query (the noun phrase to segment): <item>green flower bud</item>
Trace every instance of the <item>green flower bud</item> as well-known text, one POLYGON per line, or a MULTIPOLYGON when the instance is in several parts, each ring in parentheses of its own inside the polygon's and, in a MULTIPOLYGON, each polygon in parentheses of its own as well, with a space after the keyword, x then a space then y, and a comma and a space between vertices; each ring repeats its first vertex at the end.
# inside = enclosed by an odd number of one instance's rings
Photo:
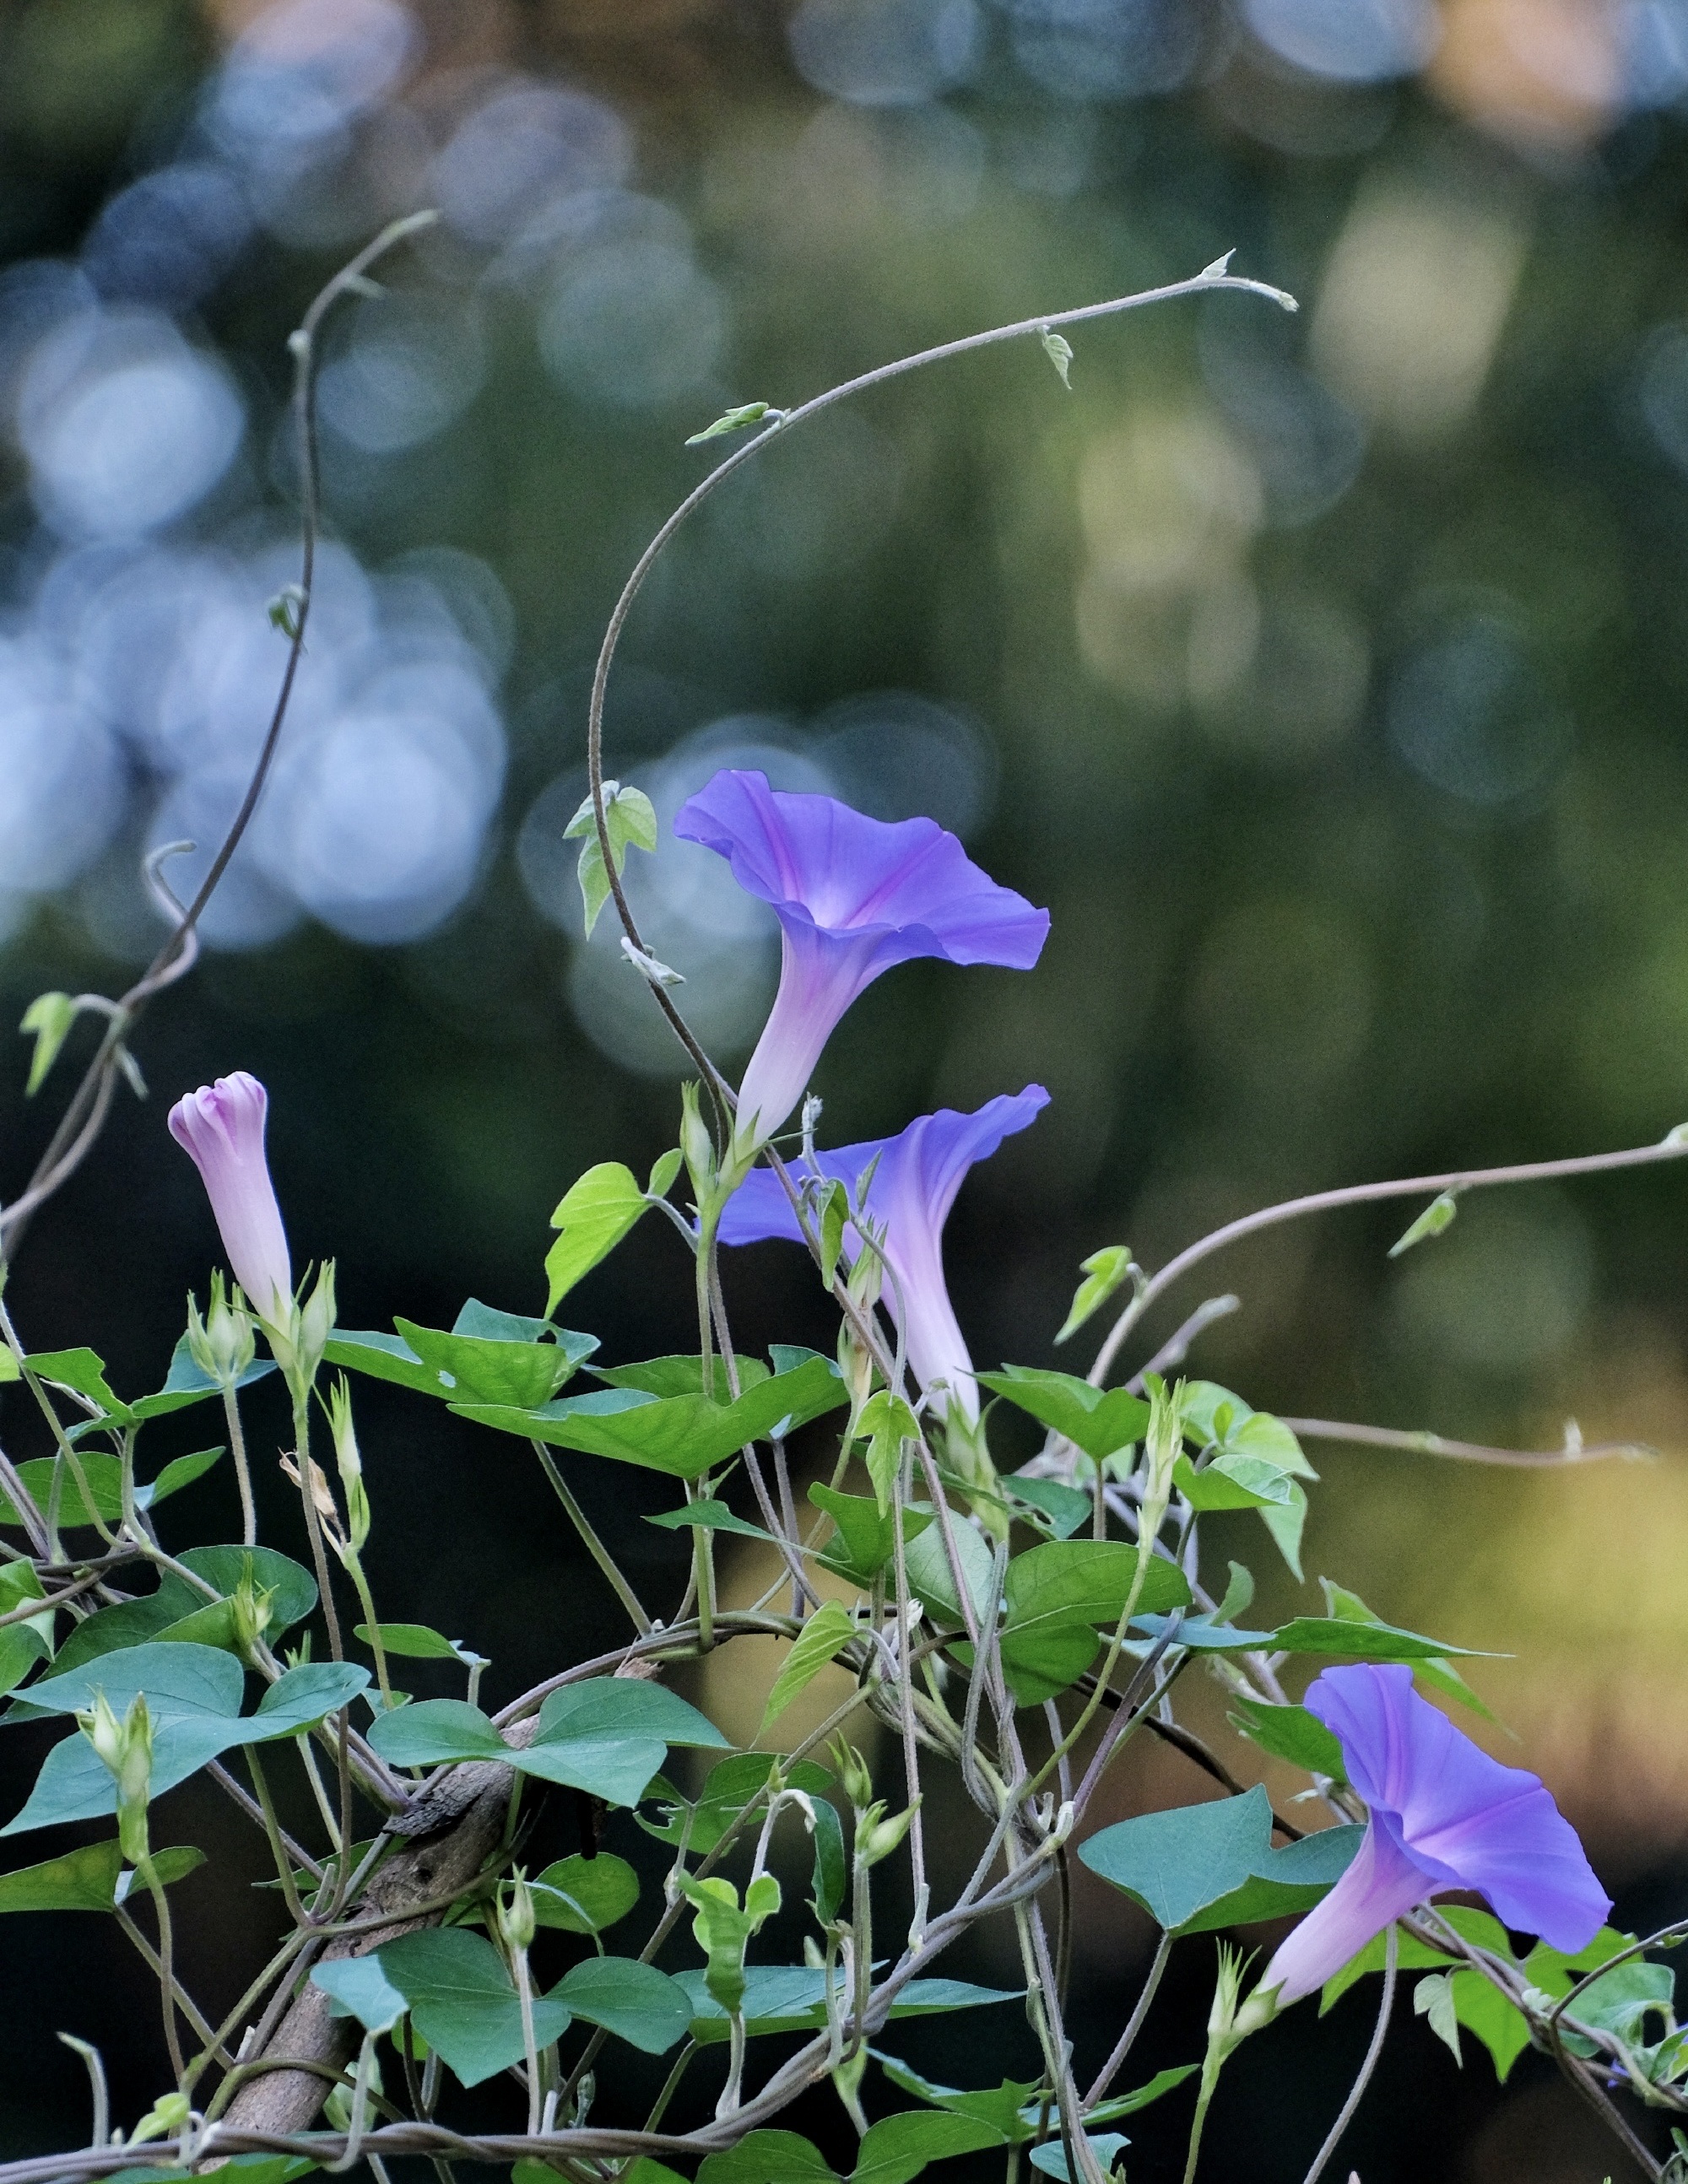
POLYGON ((861 1752, 840 1737, 831 1748, 842 1786, 858 1814, 864 1812, 872 1804, 874 1786, 871 1773, 861 1752))
POLYGON ((855 1851, 856 1862, 864 1868, 874 1865, 893 1853, 905 1839, 921 1801, 918 1797, 900 1814, 884 1818, 883 1805, 876 1804, 858 1818, 855 1851))
POLYGON ((499 1932, 507 1947, 513 1952, 526 1952, 532 1945, 537 1927, 533 1900, 524 1874, 519 1868, 512 1876, 507 1897, 501 1892, 497 1903, 497 1916, 499 1932))
POLYGON ((136 1693, 120 1724, 102 1691, 96 1691, 94 1708, 76 1717, 78 1726, 92 1744, 97 1756, 115 1778, 120 1843, 124 1858, 136 1864, 147 1858, 149 1850, 147 1820, 152 1761, 152 1727, 144 1693, 136 1693))
POLYGON ((700 1085, 688 1079, 681 1085, 682 1112, 679 1143, 700 1212, 714 1203, 721 1189, 714 1139, 700 1110, 700 1085))
POLYGON ((209 1308, 203 1323, 194 1297, 188 1297, 187 1337, 191 1357, 201 1373, 223 1388, 233 1388, 253 1362, 254 1352, 253 1323, 238 1287, 226 1288, 220 1269, 211 1276, 209 1308))
POLYGON ((360 1553, 368 1538, 370 1527, 370 1505, 362 1479, 361 1458, 353 1421, 349 1387, 344 1374, 339 1376, 330 1391, 329 1411, 337 1467, 347 1499, 348 1531, 352 1552, 360 1553))
POLYGON ((243 1557, 241 1580, 229 1599, 235 1643, 242 1659, 251 1665, 259 1643, 272 1620, 276 1588, 261 1588, 256 1585, 252 1557, 243 1557))

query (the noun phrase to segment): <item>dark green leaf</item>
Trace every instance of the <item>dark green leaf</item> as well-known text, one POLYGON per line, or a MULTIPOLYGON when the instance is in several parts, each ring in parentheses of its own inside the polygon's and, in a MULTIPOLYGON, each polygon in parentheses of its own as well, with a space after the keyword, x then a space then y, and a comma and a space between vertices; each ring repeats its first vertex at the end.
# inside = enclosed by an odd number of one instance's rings
MULTIPOLYGON (((928 1527, 906 1542, 905 1562, 911 1595, 921 1600, 939 1624, 950 1628, 963 1627, 966 1623, 946 1552, 943 1525, 928 1509, 920 1511, 930 1519, 928 1527)), ((990 1549, 974 1527, 952 1513, 950 1529, 977 1618, 987 1610, 992 1580, 993 1559, 990 1549)))
MULTIPOLYGON (((136 1419, 148 1420, 172 1412, 219 1394, 218 1384, 195 1365, 184 1334, 175 1346, 167 1378, 162 1388, 153 1394, 139 1399, 131 1407, 136 1419)), ((242 1373, 237 1385, 243 1389, 278 1369, 271 1359, 255 1360, 242 1373)))
POLYGON ((635 1908, 640 1893, 638 1876, 632 1866, 617 1856, 601 1852, 590 1858, 577 1854, 555 1863, 540 1873, 531 1885, 537 1924, 582 1935, 598 1935, 623 1919, 635 1908))
POLYGON ((355 1635, 367 1645, 378 1632, 384 1652, 392 1657, 460 1660, 462 1657, 458 1645, 428 1626, 407 1623, 382 1623, 372 1630, 370 1625, 360 1624, 355 1626, 355 1635))
POLYGON ((1102 1830, 1079 1847, 1085 1865, 1135 1900, 1171 1934, 1209 1931, 1312 1907, 1346 1869, 1364 1830, 1356 1826, 1328 1830, 1280 1851, 1271 1847, 1272 1810, 1265 1791, 1256 1785, 1244 1795, 1140 1816, 1102 1830))
MULTIPOLYGON (((1000 1640, 1003 1672, 1020 1704, 1040 1703, 1067 1687, 1088 1669, 1100 1648, 1096 1629, 1117 1627, 1136 1576, 1139 1551, 1132 1543, 1072 1540, 1040 1545, 1010 1560, 1005 1580, 1005 1615, 1000 1640)), ((1140 1610, 1167 1613, 1189 1603, 1189 1588, 1177 1565, 1158 1556, 1149 1562, 1138 1601, 1140 1610)))
POLYGON ((413 1702, 404 1708, 378 1715, 369 1728, 369 1741, 376 1752, 392 1766, 424 1767, 448 1762, 490 1759, 513 1763, 515 1757, 482 1710, 457 1699, 436 1699, 413 1702))
POLYGON ((783 1785, 819 1798, 833 1785, 829 1771, 811 1761, 788 1763, 777 1754, 746 1752, 721 1759, 711 1770, 695 1804, 691 1804, 666 1783, 655 1789, 667 1817, 659 1823, 639 1814, 641 1828, 656 1838, 677 1846, 683 1836, 694 1858, 714 1850, 730 1825, 766 1789, 777 1770, 783 1785), (692 1814, 689 1832, 686 1832, 687 1814, 692 1814))
POLYGON ((847 1864, 842 1825, 837 1810, 824 1797, 812 1796, 814 1856, 813 1859, 811 1905, 819 1923, 828 1925, 837 1916, 844 1899, 847 1864))
POLYGON ((711 1497, 688 1503, 677 1509, 647 1517, 645 1522, 668 1530, 699 1529, 727 1532, 772 1543, 774 1537, 763 1528, 738 1516, 725 1502, 711 1497))
MULTIPOLYGON (((1051 2139, 1033 2149, 1029 2157, 1031 2166, 1041 2174, 1060 2180, 1061 2184, 1073 2184, 1072 2173, 1060 2139, 1051 2139)), ((1104 2176, 1112 2174, 1117 2156, 1130 2142, 1119 2133, 1084 2133, 1085 2141, 1104 2176)))
POLYGON ((1308 1771, 1342 1783, 1345 1775, 1340 1742, 1323 1723, 1301 1706, 1273 1704, 1248 1698, 1234 1698, 1228 1719, 1236 1729, 1265 1751, 1308 1771))
POLYGON ((699 2170, 697 2184, 834 2184, 835 2173, 811 2142, 793 2132, 777 2130, 753 2130, 730 2151, 707 2156, 699 2170))
POLYGON ((747 1389, 736 1401, 721 1405, 697 1394, 665 1399, 648 1398, 637 1390, 608 1389, 599 1395, 565 1399, 531 1410, 500 1406, 453 1403, 454 1412, 503 1430, 655 1469, 677 1479, 695 1479, 777 1427, 783 1432, 845 1404, 848 1396, 835 1366, 817 1357, 786 1373, 776 1374, 747 1389))
MULTIPOLYGON (((524 2043, 520 2001, 500 1957, 487 1940, 460 1927, 412 1933, 385 1945, 377 1952, 385 1976, 405 1997, 418 2032, 466 2086, 477 2084, 522 2059, 524 2043)), ((543 2047, 560 2038, 570 2023, 569 2010, 554 1997, 535 1997, 532 2008, 536 2042, 543 2047)))
POLYGON ((25 1362, 39 1378, 70 1388, 93 1401, 103 1413, 126 1423, 133 1413, 110 1390, 104 1379, 104 1362, 92 1349, 83 1346, 55 1351, 29 1354, 25 1362))
POLYGON ((662 2054, 688 2036, 692 2012, 689 1997, 673 1979, 649 1964, 630 1958, 593 1956, 573 1967, 552 1992, 574 2015, 604 2028, 647 2054, 662 2054))
POLYGON ((249 1560, 255 1585, 271 1593, 269 1635, 272 1639, 310 1615, 318 1601, 315 1579, 302 1565, 273 1549, 230 1545, 195 1547, 186 1550, 176 1559, 226 1599, 237 1591, 243 1580, 249 1560))
MULTIPOLYGON (((821 1484, 809 1487, 810 1502, 833 1518, 837 1531, 816 1557, 822 1566, 866 1591, 880 1572, 894 1555, 894 1514, 889 1511, 881 1511, 874 1497, 850 1495, 821 1484)), ((932 1513, 908 1508, 904 1514, 905 1543, 911 1542, 933 1522, 932 1513)))
POLYGON ((901 2112, 872 2124, 861 2142, 850 2184, 907 2184, 932 2162, 1004 2143, 1004 2134, 980 2117, 928 2110, 901 2112))
POLYGON ((1451 1656, 1493 1658, 1476 1649, 1465 1648, 1383 1624, 1362 1624, 1342 1618, 1298 1617, 1276 1631, 1269 1642, 1276 1648, 1291 1652, 1328 1657, 1347 1656, 1361 1659, 1390 1662, 1414 1662, 1451 1656))
POLYGON ((1256 1508, 1268 1505, 1289 1505, 1297 1490, 1295 1481, 1278 1468, 1260 1458, 1223 1454, 1197 1470, 1187 1456, 1180 1456, 1174 1467, 1173 1479, 1176 1488, 1197 1512, 1256 1508))
POLYGON ((931 2082, 896 2059, 873 2049, 872 2052, 893 2084, 916 2098, 961 2116, 972 2118, 991 2127, 1002 2142, 1022 2143, 1033 2137, 1035 2129, 1037 2081, 1014 2081, 1004 2079, 997 2088, 966 2092, 931 2082), (1026 2120, 1028 2102, 1032 2120, 1026 2120))
POLYGON ((1149 1404, 1123 1389, 1100 1390, 1077 1376, 1036 1368, 1006 1366, 1000 1373, 979 1373, 978 1382, 1066 1438, 1095 1460, 1099 1462, 1140 1440, 1149 1421, 1149 1404))
MULTIPOLYGON (((84 1846, 61 1857, 0 1876, 0 1912, 109 1911, 114 1908, 117 1882, 125 1862, 118 1842, 113 1840, 84 1846)), ((153 1864, 161 1881, 167 1886, 183 1878, 205 1863, 205 1854, 194 1847, 163 1849, 153 1852, 153 1864)))
POLYGON ((1013 1498, 1043 1514, 1056 1540, 1067 1540, 1092 1522, 1095 1505, 1092 1495, 1053 1479, 1031 1479, 1017 1474, 1005 1477, 1000 1482, 1013 1498))
MULTIPOLYGON (((612 1386, 633 1389, 660 1399, 697 1396, 702 1392, 704 1363, 699 1355, 677 1354, 616 1367, 594 1366, 588 1368, 596 1378, 612 1386)), ((746 1356, 737 1362, 741 1390, 772 1378, 769 1368, 755 1357, 746 1356)), ((711 1357, 712 1394, 716 1401, 724 1404, 733 1400, 725 1361, 718 1354, 711 1357)))
POLYGON ((324 1352, 328 1363, 405 1386, 419 1392, 437 1396, 443 1392, 436 1371, 423 1362, 401 1336, 373 1330, 335 1329, 331 1334, 324 1352))
MULTIPOLYGON (((1490 1721, 1495 1719, 1490 1710, 1446 1659, 1419 1660, 1413 1668, 1416 1679, 1456 1699, 1490 1721)), ((1324 1577, 1320 1581, 1330 1617, 1340 1620, 1378 1624, 1381 1621, 1357 1594, 1324 1577)))
POLYGON ((137 1507, 151 1509, 209 1472, 226 1451, 220 1445, 168 1461, 151 1483, 136 1489, 137 1507))
POLYGON ((535 1407, 548 1402, 574 1370, 574 1361, 558 1345, 523 1340, 492 1340, 428 1329, 401 1318, 394 1319, 398 1333, 434 1377, 433 1392, 465 1401, 535 1407))
POLYGON ((1280 1469, 1306 1479, 1318 1479, 1290 1429, 1272 1414, 1256 1412, 1232 1392, 1210 1381, 1185 1383, 1180 1401, 1180 1412, 1187 1433, 1201 1446, 1216 1445, 1221 1452, 1252 1457, 1272 1463, 1280 1469))
POLYGON ((1195 2075, 1199 2066, 1193 2064, 1165 2068, 1142 2086, 1125 2094, 1103 2101, 1088 2113, 1089 2122, 1106 2123, 1141 2110, 1195 2075))

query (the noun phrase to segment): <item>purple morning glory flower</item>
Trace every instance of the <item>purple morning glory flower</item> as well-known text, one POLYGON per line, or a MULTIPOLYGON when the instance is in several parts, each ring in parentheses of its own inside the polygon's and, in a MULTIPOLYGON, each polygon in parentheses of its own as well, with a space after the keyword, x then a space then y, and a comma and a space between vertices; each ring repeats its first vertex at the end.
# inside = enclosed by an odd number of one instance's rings
POLYGON ((1416 1692, 1406 1666, 1363 1664, 1327 1670, 1311 1685, 1305 1703, 1338 1736, 1349 1780, 1371 1811, 1360 1848, 1342 1879, 1285 1940, 1261 1977, 1261 1992, 1277 1987, 1280 2008, 1316 1990, 1397 1917, 1447 1889, 1481 1893, 1505 1926, 1539 1936, 1554 1948, 1574 1953, 1591 1940, 1612 1908, 1575 1836, 1537 1776, 1495 1761, 1416 1692))
MULTIPOLYGON (((978 1419, 978 1400, 970 1356, 948 1294, 942 1262, 942 1230, 960 1187, 971 1166, 996 1151, 1005 1138, 1028 1127, 1050 1100, 1043 1087, 1033 1084, 1017 1095, 999 1095, 970 1115, 944 1109, 915 1121, 896 1137, 848 1146, 817 1156, 822 1174, 844 1181, 854 1201, 858 1178, 877 1156, 878 1162, 867 1191, 866 1212, 883 1226, 883 1252, 894 1280, 885 1283, 885 1301, 904 1334, 910 1368, 921 1387, 933 1390, 940 1382, 968 1423, 978 1419)), ((795 1215, 778 1178, 764 1168, 752 1173, 726 1203, 718 1233, 721 1244, 746 1244, 772 1237, 802 1240, 795 1215)), ((846 1230, 845 1251, 852 1260, 860 1244, 853 1228, 846 1230)), ((940 1396, 934 1407, 948 1408, 940 1396)))
POLYGON ((782 974, 774 1006, 744 1077, 738 1099, 742 1141, 760 1144, 777 1131, 798 1104, 831 1031, 855 998, 883 972, 905 961, 929 956, 961 965, 984 963, 1028 970, 1037 961, 1049 928, 1049 914, 994 882, 968 859, 960 842, 927 817, 890 823, 871 818, 827 796, 774 791, 760 772, 722 770, 682 808, 673 824, 676 836, 701 844, 728 859, 738 885, 772 906, 783 928, 782 974))
POLYGON ((283 1323, 292 1311, 292 1279, 288 1247, 264 1150, 268 1095, 263 1084, 248 1072, 239 1072, 185 1096, 169 1112, 168 1128, 199 1169, 235 1279, 260 1318, 283 1323))

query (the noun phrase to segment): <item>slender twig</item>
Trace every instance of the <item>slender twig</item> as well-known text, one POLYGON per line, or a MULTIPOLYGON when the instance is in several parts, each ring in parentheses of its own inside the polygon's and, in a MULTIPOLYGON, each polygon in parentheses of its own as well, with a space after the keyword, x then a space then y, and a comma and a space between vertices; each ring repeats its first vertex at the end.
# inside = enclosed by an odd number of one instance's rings
MULTIPOLYGON (((604 794, 603 724, 608 677, 627 619, 652 568, 668 543, 716 489, 774 440, 843 401, 912 371, 1007 341, 1044 337, 1055 327, 1081 323, 1189 296, 1223 289, 1254 293, 1294 311, 1295 301, 1271 285, 1215 271, 1133 295, 1008 324, 958 338, 883 365, 773 416, 772 422, 726 458, 691 491, 657 531, 627 578, 608 621, 594 671, 588 710, 588 758, 589 784, 600 851, 617 915, 629 940, 643 955, 649 952, 628 904, 610 839, 604 794)), ((666 988, 648 981, 650 992, 722 1110, 733 1105, 731 1089, 691 1031, 666 988)))
POLYGON ((320 493, 315 410, 316 337, 327 314, 344 294, 359 292, 369 268, 402 241, 433 222, 438 214, 426 210, 394 221, 334 276, 314 299, 289 344, 294 360, 293 412, 299 456, 302 511, 301 579, 294 592, 289 647, 276 705, 242 800, 190 905, 140 979, 114 1006, 97 1050, 60 1119, 24 1192, 0 1213, 0 1238, 8 1256, 15 1252, 32 1213, 74 1173, 98 1137, 114 1090, 125 1043, 151 1000, 192 966, 200 920, 251 822, 272 767, 303 653, 313 590, 320 493))
POLYGON ((1114 1323, 1088 1376, 1093 1385, 1104 1384, 1127 1334, 1148 1307, 1189 1269, 1226 1246, 1266 1228, 1308 1215, 1405 1196, 1435 1197, 1442 1193, 1607 1173, 1680 1159, 1688 1152, 1688 1137, 1679 1139, 1674 1131, 1659 1144, 1603 1154, 1349 1186, 1317 1193, 1276 1204, 1228 1223, 1186 1247, 1142 1286, 1114 1323))
POLYGON ((1171 1935, 1162 1930, 1150 1966, 1137 2002, 1119 2040, 1084 2097, 1083 2109, 1086 2114, 1097 2106, 1116 2079, 1139 2033, 1158 1989, 1170 1957, 1172 1943, 1171 1935))
POLYGON ((1282 1422, 1300 1438, 1321 1439, 1347 1444, 1381 1447, 1497 1467, 1530 1468, 1562 1468, 1618 1457, 1638 1459, 1655 1457, 1658 1451, 1646 1444, 1619 1440, 1583 1445, 1574 1440, 1560 1451, 1524 1451, 1464 1442, 1424 1431, 1403 1430, 1357 1424, 1287 1418, 1282 1422))
POLYGON ((1383 1988, 1375 2027, 1360 2070, 1341 2109, 1304 2180, 1304 2184, 1318 2184, 1353 2117, 1380 2058, 1392 2010, 1396 1980, 1399 1929, 1392 1923, 1387 1930, 1383 1988))

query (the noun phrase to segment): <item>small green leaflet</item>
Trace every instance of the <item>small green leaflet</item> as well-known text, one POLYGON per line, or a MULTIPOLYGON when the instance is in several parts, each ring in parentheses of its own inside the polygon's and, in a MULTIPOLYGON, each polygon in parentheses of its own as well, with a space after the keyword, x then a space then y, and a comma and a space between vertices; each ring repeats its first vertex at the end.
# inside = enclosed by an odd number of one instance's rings
POLYGON ((781 1907, 782 1893, 775 1876, 763 1872, 749 1883, 742 1907, 737 1888, 730 1881, 713 1876, 699 1880, 680 1875, 677 1885, 694 1906, 694 1936, 706 1955, 705 1981, 709 1996, 730 2017, 740 2014, 747 1992, 744 1958, 749 1941, 781 1907))
POLYGON ((1133 1264, 1133 1254, 1127 1245, 1106 1246, 1081 1262, 1081 1273, 1085 1276, 1075 1292, 1068 1313, 1055 1339, 1056 1345, 1063 1344, 1088 1321, 1126 1280, 1133 1264))
POLYGON ((1071 345, 1062 335, 1046 326, 1041 330, 1040 343, 1045 353, 1057 372, 1064 387, 1070 390, 1070 368, 1074 354, 1071 345))
POLYGON ((850 1212, 849 1194, 842 1181, 833 1178, 821 1195, 818 1225, 821 1246, 820 1272, 823 1286, 830 1291, 842 1250, 850 1212))
POLYGON ((783 413, 774 410, 765 401, 754 401, 728 410, 703 430, 688 437, 684 444, 690 447, 745 429, 772 415, 777 421, 783 413))
MULTIPOLYGON (((1067 1687, 1088 1669, 1101 1646, 1097 1628, 1117 1625, 1137 1574, 1137 1546, 1120 1540, 1073 1540, 1041 1544, 1010 1560, 1004 1583, 1005 1614, 1000 1641, 1003 1673, 1019 1704, 1039 1704, 1067 1687)), ((1190 1605, 1189 1586, 1177 1565, 1157 1556, 1148 1563, 1137 1605, 1141 1613, 1164 1614, 1190 1605)))
POLYGON ((1357 1852, 1364 1829, 1349 1825, 1324 1830, 1280 1850, 1272 1847, 1273 1815, 1266 1791, 1257 1785, 1242 1795, 1141 1816, 1100 1830, 1079 1847, 1084 1864, 1139 1903, 1167 1932, 1178 1935, 1212 1931, 1309 1908, 1339 1880, 1357 1852))
POLYGON ((1091 1523, 1094 1514, 1094 1498, 1091 1494, 1053 1479, 1025 1477, 1022 1473, 1002 1478, 1000 1484, 1015 1501, 1036 1512, 1056 1539, 1066 1540, 1091 1523))
MULTIPOLYGON (((84 1846, 61 1857, 0 1876, 0 1912, 112 1911, 115 1907, 124 1862, 118 1841, 112 1840, 84 1846)), ((153 1853, 153 1865, 161 1881, 167 1886, 184 1878, 206 1862, 205 1853, 192 1847, 159 1850, 153 1853)))
POLYGON ((33 1035, 36 1043, 25 1089, 26 1096, 33 1096, 48 1073, 78 1014, 77 1003, 69 994, 52 990, 38 996, 29 1005, 19 1026, 20 1033, 33 1035))
MULTIPOLYGON (((1039 2173, 1058 2180, 1058 2184, 1077 2184, 1061 2142, 1056 2137, 1033 2149, 1029 2158, 1031 2167, 1039 2173)), ((1123 2177, 1123 2170, 1115 2166, 1116 2158, 1130 2142, 1123 2134, 1109 2132, 1084 2133, 1084 2142, 1103 2176, 1123 2177)))
POLYGON ((900 1463, 903 1441, 919 1439, 920 1427, 906 1401, 883 1388, 872 1396, 861 1410, 855 1426, 856 1437, 867 1439, 866 1466, 880 1513, 889 1513, 900 1463))
POLYGON ((554 1314, 561 1298, 622 1241, 652 1203, 666 1194, 678 1170, 678 1153, 670 1153, 652 1170, 648 1196, 629 1169, 619 1162, 602 1162, 588 1169, 567 1191, 552 1214, 550 1226, 561 1231, 544 1262, 549 1286, 546 1314, 554 1314))
POLYGON ((766 1736, 772 1724, 856 1634, 855 1618, 841 1603, 827 1601, 808 1618, 782 1667, 771 1691, 757 1734, 759 1741, 766 1736))
MULTIPOLYGON (((659 833, 654 808, 644 793, 608 779, 602 785, 604 826, 617 878, 621 873, 630 846, 655 853, 659 833)), ((584 906, 585 933, 589 937, 612 889, 598 830, 593 800, 588 794, 564 831, 564 839, 582 838, 577 872, 584 906)))
POLYGON ((772 1543, 773 1536, 766 1529, 737 1515, 726 1502, 714 1498, 703 1498, 671 1511, 646 1517, 646 1523, 669 1530, 684 1529, 720 1531, 772 1543))
MULTIPOLYGON (((894 1555, 895 1513, 881 1510, 873 1497, 852 1496, 817 1483, 808 1490, 811 1502, 832 1518, 838 1529, 816 1557, 821 1566, 866 1590, 894 1555)), ((933 1522, 932 1512, 904 1509, 904 1532, 906 1546, 933 1522)))
POLYGON ((1389 1250, 1387 1257, 1396 1259, 1425 1240, 1442 1235, 1453 1223, 1457 1211, 1457 1190, 1448 1190, 1440 1195, 1423 1211, 1389 1250))
POLYGON ((1123 1389, 1100 1390, 1076 1375, 1009 1365, 999 1372, 977 1374, 979 1383, 1019 1407, 1100 1462, 1139 1440, 1149 1420, 1150 1405, 1123 1389))
MULTIPOLYGON (((746 1967, 744 2010, 746 2033, 753 2036, 815 2030, 825 2023, 823 1971, 806 1966, 755 1964, 746 1967)), ((996 1990, 950 1978, 912 1979, 900 1992, 888 2014, 893 2020, 925 2017, 1022 2000, 1023 1990, 996 1990)), ((676 1978, 690 1997, 694 2013, 691 2035, 703 2044, 727 2039, 729 2030, 727 2013, 709 1994, 703 1970, 682 1971, 676 1978)))
MULTIPOLYGON (((17 1474, 31 1501, 44 1516, 50 1504, 55 1471, 61 1472, 58 1502, 59 1522, 68 1529, 92 1524, 96 1517, 110 1524, 122 1516, 121 1466, 119 1459, 99 1450, 84 1447, 78 1457, 88 1490, 86 1497, 68 1464, 56 1457, 30 1459, 16 1466, 17 1474)), ((135 1497, 137 1509, 148 1510, 181 1490, 210 1470, 225 1451, 220 1446, 171 1460, 152 1483, 136 1485, 135 1497)), ((15 1525, 20 1521, 11 1500, 0 1495, 0 1524, 15 1525)))

